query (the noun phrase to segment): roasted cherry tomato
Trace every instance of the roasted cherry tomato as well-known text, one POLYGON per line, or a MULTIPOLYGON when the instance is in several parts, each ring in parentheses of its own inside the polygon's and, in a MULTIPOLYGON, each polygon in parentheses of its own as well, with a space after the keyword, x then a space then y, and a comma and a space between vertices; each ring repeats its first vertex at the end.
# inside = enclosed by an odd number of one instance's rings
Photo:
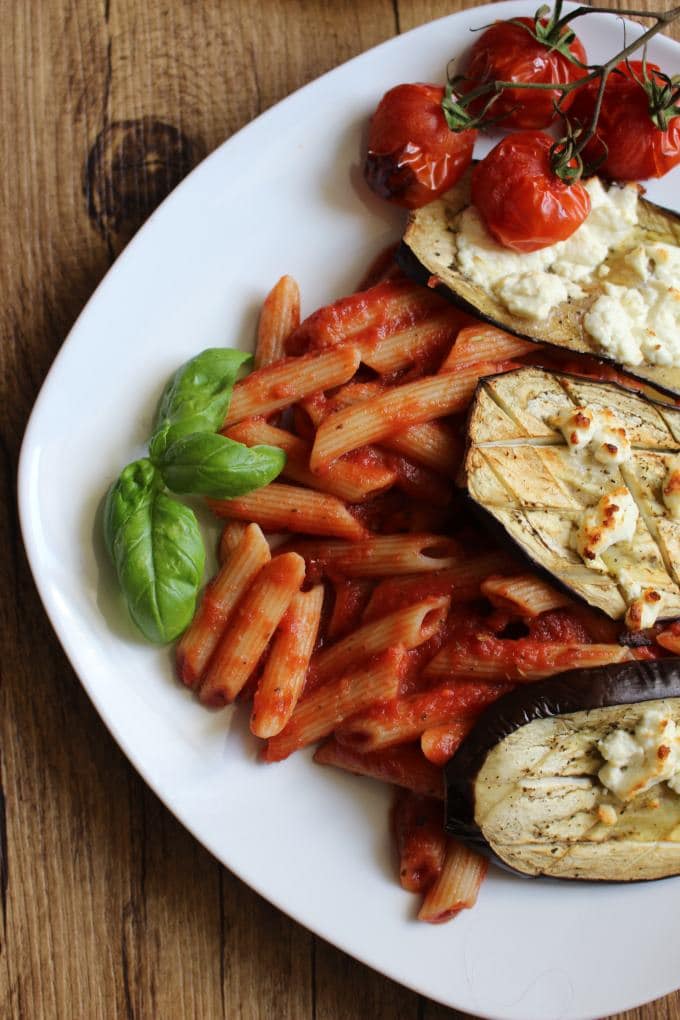
POLYGON ((498 242, 518 252, 531 252, 568 238, 584 221, 590 210, 590 197, 580 182, 568 184, 555 175, 551 167, 550 154, 553 139, 541 132, 523 132, 505 137, 472 171, 472 199, 489 231, 498 242))
MULTIPOLYGON (((469 90, 488 81, 497 80, 527 83, 567 83, 584 76, 586 72, 557 49, 538 41, 534 36, 534 19, 524 17, 508 21, 497 21, 484 31, 472 47, 464 72, 466 80, 460 88, 469 90)), ((491 107, 489 117, 502 117, 503 127, 533 129, 546 127, 554 121, 557 115, 554 106, 561 94, 552 90, 508 89, 500 94, 491 107)), ((566 48, 581 62, 586 63, 586 53, 580 41, 575 36, 566 48)), ((479 113, 488 97, 482 97, 470 106, 471 113, 479 113)), ((572 94, 567 94, 561 108, 566 111, 572 99, 572 94)))
MULTIPOLYGON (((629 65, 622 63, 608 76, 595 135, 581 154, 586 162, 595 162, 605 155, 604 161, 598 165, 597 173, 614 180, 636 180, 661 177, 680 162, 680 116, 668 117, 665 130, 653 122, 650 110, 650 96, 647 89, 663 88, 664 82, 656 65, 647 64, 648 85, 643 84, 643 65, 641 61, 632 61, 629 65)), ((569 119, 585 127, 591 124, 598 88, 596 80, 577 90, 569 119)))
POLYGON ((364 173, 367 183, 377 195, 407 208, 417 208, 428 203, 453 186, 470 164, 476 132, 471 130, 455 133, 448 128, 441 106, 444 91, 441 87, 428 84, 401 84, 385 94, 371 119, 364 173))

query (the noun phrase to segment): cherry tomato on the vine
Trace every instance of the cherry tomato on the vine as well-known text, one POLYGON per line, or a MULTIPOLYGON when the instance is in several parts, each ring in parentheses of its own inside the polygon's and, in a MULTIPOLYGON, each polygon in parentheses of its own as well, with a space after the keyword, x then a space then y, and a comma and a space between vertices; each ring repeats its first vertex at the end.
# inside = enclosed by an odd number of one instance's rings
MULTIPOLYGON (((680 162, 680 116, 669 117, 665 131, 653 122, 650 111, 650 96, 642 83, 644 72, 642 60, 619 64, 607 79, 595 135, 584 149, 582 156, 586 162, 596 162, 606 153, 605 160, 596 167, 599 174, 614 180, 636 180, 661 177, 680 162)), ((590 125, 594 111, 599 82, 595 80, 578 90, 570 113, 570 120, 586 128, 590 125)), ((647 63, 647 74, 651 86, 663 87, 658 66, 647 63)))
POLYGON ((417 208, 433 200, 454 185, 470 164, 476 132, 471 129, 456 133, 448 128, 441 106, 444 90, 439 86, 419 83, 399 85, 385 93, 371 120, 364 173, 367 183, 376 194, 406 208, 417 208))
POLYGON ((590 210, 590 197, 580 182, 566 183, 553 173, 549 155, 554 140, 542 132, 522 132, 505 137, 474 169, 472 176, 472 200, 493 237, 501 244, 519 252, 531 252, 568 238, 584 221, 590 210))
MULTIPOLYGON (((543 84, 552 83, 565 84, 582 77, 587 73, 559 50, 539 41, 533 36, 534 18, 523 17, 508 21, 497 21, 484 31, 473 46, 464 70, 466 81, 460 85, 462 91, 468 91, 479 85, 492 80, 543 84)), ((508 89, 502 92, 492 105, 489 116, 494 118, 501 117, 503 127, 534 129, 546 127, 556 119, 555 103, 560 99, 560 93, 552 90, 508 89)), ((577 60, 586 63, 585 48, 575 36, 567 47, 577 60)), ((471 113, 479 113, 489 97, 482 97, 471 104, 471 113)), ((561 108, 566 111, 572 100, 572 94, 567 94, 561 108)))

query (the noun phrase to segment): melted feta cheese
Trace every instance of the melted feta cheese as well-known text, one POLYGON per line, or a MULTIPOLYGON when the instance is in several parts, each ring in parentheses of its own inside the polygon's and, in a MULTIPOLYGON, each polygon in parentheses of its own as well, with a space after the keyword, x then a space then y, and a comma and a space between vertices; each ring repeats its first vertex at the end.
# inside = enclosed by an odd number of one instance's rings
POLYGON ((680 734, 674 722, 659 708, 646 710, 633 735, 625 730, 615 730, 598 743, 598 748, 606 763, 599 771, 598 776, 603 785, 623 801, 629 801, 665 780, 674 792, 680 793, 680 734))
POLYGON ((597 569, 603 569, 599 557, 614 544, 633 539, 639 514, 638 507, 627 488, 620 486, 603 495, 595 506, 588 508, 584 513, 576 540, 577 550, 587 564, 597 569))
POLYGON ((605 261, 612 250, 624 252, 622 262, 635 279, 630 287, 604 282, 604 289, 583 318, 584 327, 603 352, 623 364, 636 365, 643 363, 665 366, 680 366, 680 289, 674 285, 680 281, 680 247, 659 242, 631 245, 638 218, 638 188, 634 185, 610 186, 606 191, 596 177, 584 183, 591 201, 590 214, 569 239, 530 253, 518 253, 494 241, 476 209, 470 205, 459 214, 456 225, 456 264, 461 272, 488 293, 494 294, 515 316, 535 320, 545 319, 562 302, 585 297, 579 283, 592 284, 610 274, 605 261))
POLYGON ((669 366, 680 365, 680 291, 657 279, 651 279, 638 288, 627 287, 604 283, 604 293, 594 303, 584 318, 584 327, 604 351, 621 363, 635 365, 646 363, 669 366))
POLYGON ((544 318, 554 307, 571 297, 578 298, 584 295, 577 281, 589 279, 607 256, 610 249, 625 242, 637 222, 637 188, 633 185, 605 189, 596 177, 584 183, 591 200, 591 211, 584 223, 566 240, 530 253, 519 253, 496 242, 487 230, 476 208, 470 205, 460 213, 456 225, 456 258, 458 270, 488 292, 494 292, 513 313, 528 318, 544 318))
POLYGON ((663 606, 663 596, 653 588, 645 588, 629 605, 625 617, 626 626, 631 630, 642 630, 653 626, 656 621, 663 606))
POLYGON ((562 432, 570 450, 579 451, 590 449, 596 461, 606 465, 623 463, 631 457, 631 444, 625 428, 609 409, 599 409, 585 406, 574 408, 568 408, 554 419, 554 423, 562 432))

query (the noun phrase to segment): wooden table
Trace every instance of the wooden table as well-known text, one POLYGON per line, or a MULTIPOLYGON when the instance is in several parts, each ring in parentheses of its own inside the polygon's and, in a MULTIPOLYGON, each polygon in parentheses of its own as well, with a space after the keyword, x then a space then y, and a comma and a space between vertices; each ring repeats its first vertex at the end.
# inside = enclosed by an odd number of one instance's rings
MULTIPOLYGON (((267 1020, 443 1020, 457 1015, 385 979, 314 937, 263 901, 217 863, 157 801, 119 751, 87 699, 61 651, 34 590, 19 535, 14 491, 18 451, 27 416, 49 366, 80 309, 128 238, 189 169, 230 134, 294 89, 330 68, 401 31, 464 6, 459 0, 279 0, 228 0, 0 0, 0 93, 3 147, 0 216, 2 439, 0 462, 5 495, 0 512, 3 653, 0 695, 0 1016, 17 1020, 113 1018, 267 1020)), ((625 1015, 646 1020, 680 1017, 680 994, 625 1015)))

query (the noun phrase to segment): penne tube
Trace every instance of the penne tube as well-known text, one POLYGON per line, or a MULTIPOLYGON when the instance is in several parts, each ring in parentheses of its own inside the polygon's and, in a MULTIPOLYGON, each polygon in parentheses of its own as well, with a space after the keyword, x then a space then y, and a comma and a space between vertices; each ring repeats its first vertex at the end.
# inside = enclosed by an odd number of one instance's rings
POLYGON ((426 894, 417 919, 431 923, 442 923, 454 917, 461 910, 473 907, 476 902, 479 890, 488 870, 487 860, 454 839, 448 839, 441 873, 426 894))
POLYGON ((589 644, 546 642, 525 638, 514 640, 498 639, 488 635, 468 646, 456 641, 446 646, 426 665, 423 675, 425 680, 461 678, 496 681, 531 682, 549 677, 569 670, 592 667, 625 661, 632 658, 630 650, 617 644, 589 644))
POLYGON ((251 523, 244 531, 242 537, 232 549, 216 576, 206 587, 200 604, 192 622, 181 638, 176 651, 177 671, 183 683, 194 689, 199 686, 212 655, 237 604, 252 583, 259 572, 271 559, 269 547, 259 527, 251 523))
POLYGON ((382 441, 382 445, 388 449, 401 454, 435 471, 452 478, 455 474, 461 462, 464 445, 462 438, 453 429, 438 421, 433 421, 411 426, 389 435, 382 441))
POLYGON ((276 532, 287 531, 335 536, 352 540, 359 540, 367 536, 366 530, 342 502, 334 496, 280 483, 271 483, 249 495, 225 500, 208 499, 207 504, 216 515, 248 521, 254 521, 266 530, 276 532))
POLYGON ((395 646, 370 661, 357 670, 330 681, 300 700, 289 722, 283 731, 269 741, 263 757, 269 761, 282 760, 295 750, 315 742, 331 733, 343 720, 373 704, 391 700, 396 696, 405 662, 406 652, 402 646, 395 646))
POLYGON ((282 730, 290 718, 303 690, 319 627, 324 596, 323 585, 318 585, 307 592, 296 592, 276 633, 260 680, 255 694, 250 723, 250 728, 254 735, 264 739, 272 737, 282 730))
POLYGON ((418 323, 379 339, 371 338, 365 341, 358 341, 362 354, 362 362, 380 374, 389 374, 413 364, 439 356, 440 358, 449 351, 461 326, 470 321, 469 316, 455 308, 447 308, 418 323))
POLYGON ((460 371, 442 373, 389 389, 385 393, 331 414, 321 422, 316 435, 309 463, 313 471, 320 472, 339 456, 366 444, 375 443, 402 429, 437 418, 463 411, 468 404, 480 377, 507 367, 507 363, 485 363, 460 371))
POLYGON ((211 660, 199 693, 200 701, 217 708, 233 701, 246 683, 293 598, 304 580, 304 560, 293 552, 276 556, 261 569, 233 613, 211 660))
MULTIPOLYGON (((491 553, 466 559, 454 553, 452 557, 455 565, 429 573, 422 571, 411 576, 388 576, 375 588, 365 612, 365 620, 376 618, 426 595, 446 595, 456 604, 472 601, 480 596, 481 585, 486 577, 511 562, 506 553, 491 553)), ((313 566, 307 558, 306 543, 300 543, 296 550, 313 566)))
POLYGON ((432 637, 439 629, 445 620, 450 601, 445 597, 429 598, 384 617, 365 624, 341 640, 317 653, 313 659, 311 667, 318 682, 335 675, 345 672, 364 660, 399 644, 408 650, 419 646, 432 637))
POLYGON ((490 577, 483 581, 480 587, 481 592, 496 608, 503 609, 524 618, 536 617, 542 613, 571 605, 572 599, 565 593, 560 591, 535 574, 527 573, 508 577, 490 577))
POLYGON ((319 542, 313 541, 300 541, 295 543, 295 548, 315 570, 334 575, 353 577, 380 577, 396 574, 419 574, 438 571, 455 565, 460 558, 460 548, 455 541, 445 536, 426 534, 389 534, 372 536, 353 543, 334 541, 319 542))
POLYGON ((304 397, 345 383, 355 374, 360 362, 360 351, 355 347, 344 345, 328 352, 314 353, 297 358, 289 358, 255 371, 235 385, 231 402, 223 427, 257 415, 267 415, 292 405, 304 397))
POLYGON ((435 726, 450 724, 461 718, 473 718, 485 707, 512 688, 505 684, 461 682, 444 685, 425 691, 397 698, 390 706, 382 707, 380 711, 369 709, 337 730, 336 737, 341 744, 363 751, 374 751, 418 740, 424 731, 435 726))
POLYGON ((286 452, 286 463, 282 472, 282 476, 312 489, 328 493, 353 503, 361 501, 373 493, 390 487, 397 480, 397 470, 378 456, 370 458, 345 458, 338 460, 324 475, 314 475, 309 468, 310 444, 285 430, 271 425, 264 418, 249 418, 223 431, 223 435, 249 446, 266 444, 278 447, 286 452))
POLYGON ((392 826, 399 856, 399 873, 401 885, 405 890, 416 893, 425 893, 434 883, 441 873, 447 845, 447 838, 443 828, 441 804, 437 799, 421 796, 401 790, 396 797, 392 812, 392 826))
POLYGON ((300 325, 300 293, 298 283, 290 276, 284 275, 265 298, 259 319, 254 363, 255 369, 259 369, 282 359, 285 355, 284 344, 291 333, 300 325))
POLYGON ((461 329, 449 354, 441 367, 441 371, 451 371, 482 362, 521 358, 544 349, 541 345, 517 338, 493 326, 477 323, 461 329))
POLYGON ((234 550, 241 540, 245 532, 248 525, 244 522, 238 521, 233 521, 226 524, 223 529, 220 539, 218 550, 218 557, 221 564, 225 563, 230 553, 234 550))
POLYGON ((442 771, 426 760, 417 746, 407 745, 370 753, 363 753, 342 745, 331 737, 322 744, 315 752, 314 759, 318 764, 334 766, 354 774, 368 777, 395 785, 424 795, 441 799, 444 793, 442 771))
POLYGON ((444 766, 453 756, 464 739, 473 727, 475 721, 474 716, 468 718, 463 716, 454 721, 429 728, 422 733, 420 743, 421 749, 425 757, 435 765, 444 766))
POLYGON ((408 280, 397 280, 380 283, 367 290, 342 298, 330 305, 322 308, 310 315, 291 336, 286 345, 287 353, 295 355, 314 348, 318 349, 332 347, 368 335, 373 330, 379 329, 382 335, 407 327, 428 315, 434 309, 446 308, 444 300, 434 293, 408 280))
POLYGON ((656 641, 664 648, 676 655, 680 655, 680 629, 675 623, 669 627, 659 632, 656 636, 656 641))

